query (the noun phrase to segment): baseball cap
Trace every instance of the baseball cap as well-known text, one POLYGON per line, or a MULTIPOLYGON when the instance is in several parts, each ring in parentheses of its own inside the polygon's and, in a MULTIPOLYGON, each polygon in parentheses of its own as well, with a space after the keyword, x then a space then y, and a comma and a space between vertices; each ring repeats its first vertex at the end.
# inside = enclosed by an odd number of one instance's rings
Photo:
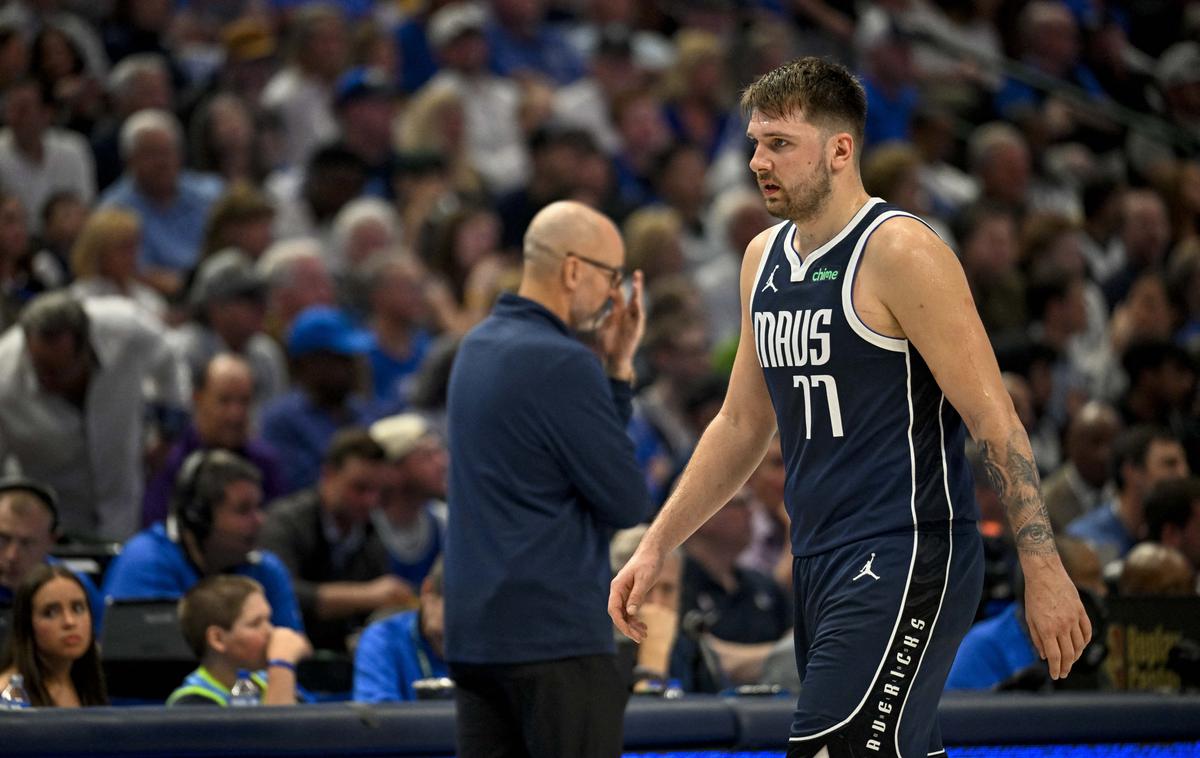
POLYGON ((1156 76, 1161 86, 1168 87, 1192 83, 1200 81, 1200 42, 1190 41, 1185 41, 1174 44, 1165 51, 1159 59, 1156 68, 1156 76))
POLYGON ((189 294, 189 301, 193 307, 202 307, 211 303, 245 298, 259 300, 265 297, 267 286, 265 279, 257 272, 254 265, 246 255, 236 248, 225 248, 204 261, 198 269, 189 294))
POLYGON ((353 67, 339 78, 334 89, 333 103, 335 107, 340 107, 355 101, 371 98, 379 98, 386 99, 394 96, 395 90, 383 72, 375 67, 353 67))
POLYGON ((355 326, 348 316, 338 309, 330 306, 313 306, 301 312, 294 321, 288 335, 287 349, 290 356, 299 357, 314 352, 323 351, 350 356, 366 352, 372 344, 372 338, 370 333, 355 326))
POLYGON ((432 47, 437 49, 469 32, 483 32, 487 21, 487 14, 483 7, 473 2, 451 4, 440 9, 431 17, 427 27, 427 37, 432 47))
POLYGON ((371 438, 385 450, 388 460, 393 462, 402 460, 414 450, 419 442, 430 434, 432 430, 428 423, 421 415, 414 413, 404 413, 382 419, 372 424, 368 431, 371 438))

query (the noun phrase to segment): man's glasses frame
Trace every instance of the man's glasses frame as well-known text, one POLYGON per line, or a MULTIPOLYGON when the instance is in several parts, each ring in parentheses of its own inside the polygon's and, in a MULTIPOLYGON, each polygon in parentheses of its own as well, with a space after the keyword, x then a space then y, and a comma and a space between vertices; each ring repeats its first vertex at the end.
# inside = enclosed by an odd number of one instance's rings
POLYGON ((614 288, 619 287, 625 279, 627 275, 624 268, 610 265, 598 260, 568 250, 563 256, 576 258, 603 271, 607 272, 609 276, 610 286, 614 288))

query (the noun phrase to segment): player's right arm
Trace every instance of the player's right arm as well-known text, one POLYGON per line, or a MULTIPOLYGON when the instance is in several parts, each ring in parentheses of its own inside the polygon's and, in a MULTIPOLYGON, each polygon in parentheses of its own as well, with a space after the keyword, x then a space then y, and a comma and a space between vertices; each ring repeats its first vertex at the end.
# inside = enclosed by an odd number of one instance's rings
POLYGON ((747 247, 742 264, 740 278, 742 309, 740 340, 727 394, 721 410, 702 436, 675 490, 643 538, 635 554, 612 581, 608 609, 618 630, 638 642, 645 638, 646 628, 637 618, 637 610, 656 581, 666 555, 678 546, 736 493, 761 461, 775 432, 775 416, 763 376, 757 361, 749 304, 761 258, 771 233, 770 228, 757 236, 747 247))

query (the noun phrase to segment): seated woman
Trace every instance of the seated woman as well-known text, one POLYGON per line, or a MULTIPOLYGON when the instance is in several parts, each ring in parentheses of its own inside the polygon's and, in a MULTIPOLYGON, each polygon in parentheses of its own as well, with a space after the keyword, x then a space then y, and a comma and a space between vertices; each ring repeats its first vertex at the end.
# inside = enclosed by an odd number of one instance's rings
POLYGON ((35 707, 71 707, 107 705, 108 698, 93 633, 92 612, 84 586, 70 570, 60 565, 42 564, 31 570, 18 587, 13 599, 11 636, 0 660, 0 691, 5 688, 14 674, 20 674, 31 705, 35 707))
POLYGON ((179 615, 183 636, 201 663, 167 699, 166 705, 203 705, 230 706, 232 688, 241 669, 252 672, 250 677, 259 689, 260 703, 268 705, 292 705, 306 698, 298 692, 295 665, 312 653, 311 645, 304 635, 290 628, 272 626, 271 607, 266 599, 262 585, 250 578, 238 575, 216 575, 198 582, 179 603, 179 615))

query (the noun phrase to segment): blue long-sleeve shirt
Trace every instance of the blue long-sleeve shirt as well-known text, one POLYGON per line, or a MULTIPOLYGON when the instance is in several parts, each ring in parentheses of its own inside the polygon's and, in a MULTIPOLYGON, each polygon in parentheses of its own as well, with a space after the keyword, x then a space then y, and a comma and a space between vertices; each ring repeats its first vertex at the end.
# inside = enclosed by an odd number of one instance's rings
MULTIPOLYGON (((165 525, 159 522, 133 536, 107 569, 103 589, 104 596, 115 600, 138 599, 177 599, 186 594, 201 578, 199 571, 187 557, 182 547, 170 538, 165 525)), ((249 555, 246 561, 226 572, 255 579, 263 586, 265 596, 272 609, 272 624, 305 631, 288 569, 274 553, 262 549, 249 555)))
POLYGON ((1021 607, 1014 603, 1011 607, 995 617, 976 623, 965 635, 949 673, 945 689, 990 689, 1014 674, 1038 661, 1038 656, 1020 621, 1021 607))
POLYGON ((355 653, 353 701, 373 703, 416 700, 413 682, 424 678, 449 676, 446 663, 420 634, 418 611, 414 610, 397 614, 371 624, 363 631, 355 653))
POLYGON ((448 416, 450 463, 449 510, 445 571, 446 657, 456 663, 517 663, 614 652, 613 634, 606 610, 610 574, 608 545, 613 529, 633 526, 649 516, 649 497, 625 428, 632 410, 629 383, 606 379, 597 356, 571 335, 566 325, 541 305, 516 295, 504 294, 489 317, 465 337, 456 357, 449 385, 448 416))

